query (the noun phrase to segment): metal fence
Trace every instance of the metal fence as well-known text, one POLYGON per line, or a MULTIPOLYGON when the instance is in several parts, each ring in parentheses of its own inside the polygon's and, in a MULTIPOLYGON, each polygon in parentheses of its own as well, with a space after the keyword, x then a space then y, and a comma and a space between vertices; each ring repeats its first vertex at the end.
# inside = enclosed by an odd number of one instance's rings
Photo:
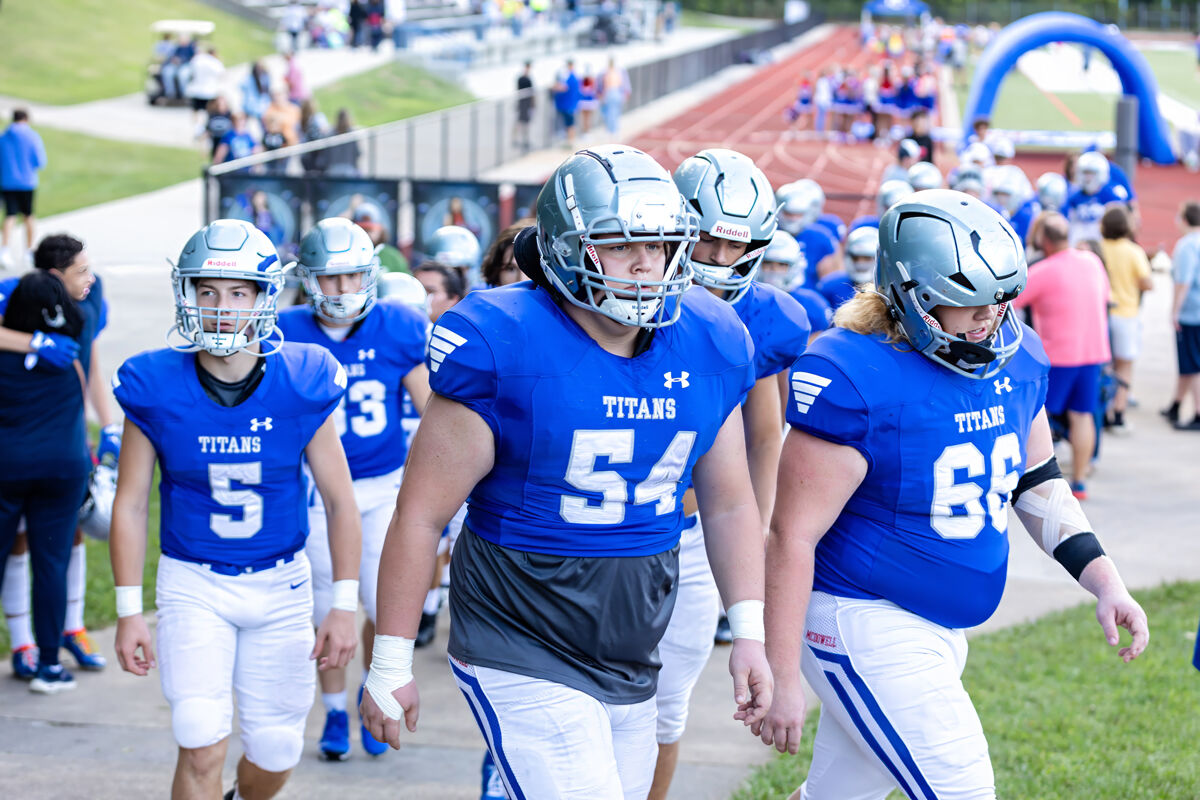
MULTIPOLYGON (((255 174, 305 177, 315 172, 305 167, 335 148, 356 144, 359 152, 355 175, 402 179, 473 180, 483 173, 522 155, 527 151, 557 146, 562 143, 552 98, 547 90, 534 90, 532 116, 527 126, 517 127, 518 94, 478 101, 400 121, 330 137, 209 167, 205 172, 205 221, 216 218, 221 176, 255 174)), ((628 68, 631 95, 623 108, 628 111, 703 80, 725 67, 752 59, 760 51, 784 43, 814 27, 822 18, 817 15, 803 22, 766 29, 700 49, 628 68)), ((596 127, 603 125, 597 110, 596 127)))

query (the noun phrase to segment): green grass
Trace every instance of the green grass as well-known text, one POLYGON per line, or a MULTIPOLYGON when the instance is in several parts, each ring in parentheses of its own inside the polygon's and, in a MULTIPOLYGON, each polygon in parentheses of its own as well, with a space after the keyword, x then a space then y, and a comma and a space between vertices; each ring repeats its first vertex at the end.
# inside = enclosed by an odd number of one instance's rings
POLYGON ((1194 108, 1200 109, 1200 72, 1196 67, 1196 58, 1193 52, 1176 50, 1142 50, 1155 75, 1159 86, 1159 90, 1182 102, 1189 104, 1194 108))
MULTIPOLYGON (((1078 122, 1070 118, 1025 75, 1014 69, 1004 78, 991 116, 993 128, 1017 130, 1110 131, 1114 126, 1116 97, 1091 93, 1056 93, 1056 97, 1077 117, 1078 122)), ((967 77, 967 85, 956 89, 959 108, 965 109, 971 77, 967 77)), ((973 68, 968 72, 973 75, 973 68)))
MULTIPOLYGON (((1182 583, 1134 593, 1148 613, 1153 637, 1147 651, 1133 664, 1123 665, 1103 639, 1090 604, 1047 616, 1036 622, 973 638, 963 680, 983 721, 996 774, 998 797, 1046 800, 1159 800, 1200 797, 1200 761, 1194 753, 1200 725, 1195 710, 1200 703, 1200 677, 1191 664, 1200 600, 1200 583, 1182 583)), ((817 713, 813 710, 805 730, 805 750, 799 757, 780 757, 756 771, 746 788, 735 794, 736 800, 784 798, 801 783, 811 756, 811 744, 817 713)))
POLYGON ((200 150, 156 146, 138 143, 121 142, 35 125, 44 140, 49 165, 41 172, 35 212, 43 217, 154 190, 199 176, 201 167, 206 163, 205 153, 200 150))
POLYGON ((331 122, 335 122, 338 109, 348 108, 356 126, 365 127, 382 124, 468 102, 474 99, 473 95, 454 84, 439 78, 419 68, 398 61, 394 61, 370 71, 344 79, 315 91, 314 95, 331 122))
POLYGON ((194 0, 23 0, 4 4, 0 25, 0 94, 52 105, 73 104, 141 91, 156 37, 149 25, 159 19, 196 19, 213 21, 217 26, 211 40, 226 66, 245 62, 273 52, 273 32, 194 0))
POLYGON ((740 33, 748 33, 756 31, 758 27, 750 25, 739 25, 732 21, 732 18, 689 9, 683 9, 677 24, 682 27, 703 28, 717 28, 734 30, 740 33))

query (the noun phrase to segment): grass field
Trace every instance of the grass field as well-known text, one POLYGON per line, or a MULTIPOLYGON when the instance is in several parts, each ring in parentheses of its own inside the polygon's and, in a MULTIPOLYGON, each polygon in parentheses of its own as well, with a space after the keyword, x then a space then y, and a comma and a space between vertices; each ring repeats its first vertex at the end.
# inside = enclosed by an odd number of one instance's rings
POLYGON ((115 141, 37 125, 47 151, 48 165, 41 174, 35 209, 38 216, 44 217, 157 189, 199 176, 205 160, 202 150, 165 147, 115 141))
POLYGON ((426 71, 398 61, 393 61, 373 70, 347 78, 315 91, 314 95, 332 123, 339 108, 349 109, 356 125, 362 127, 382 124, 469 102, 475 98, 469 92, 426 71))
POLYGON ((228 65, 249 61, 273 51, 273 32, 194 0, 27 0, 4 4, 0 34, 0 94, 45 104, 68 105, 141 91, 155 38, 149 25, 159 19, 197 19, 215 21, 216 27, 212 40, 222 61, 228 65))
POLYGON ((1177 50, 1147 50, 1142 51, 1155 74, 1161 92, 1165 93, 1177 100, 1188 104, 1200 110, 1200 70, 1197 70, 1195 56, 1192 52, 1177 50))
MULTIPOLYGON (((1194 710, 1200 702, 1200 676, 1191 665, 1200 601, 1200 583, 1182 583, 1134 593, 1148 613, 1153 637, 1149 648, 1137 661, 1125 666, 1104 641, 1090 604, 1047 616, 1040 621, 973 638, 963 680, 972 697, 988 737, 998 797, 1046 800, 1159 800, 1200 797, 1200 761, 1195 754, 1200 721, 1194 710)), ((784 798, 801 783, 810 760, 817 713, 813 709, 806 727, 803 752, 797 757, 779 757, 755 772, 747 787, 735 795, 736 800, 784 798)))

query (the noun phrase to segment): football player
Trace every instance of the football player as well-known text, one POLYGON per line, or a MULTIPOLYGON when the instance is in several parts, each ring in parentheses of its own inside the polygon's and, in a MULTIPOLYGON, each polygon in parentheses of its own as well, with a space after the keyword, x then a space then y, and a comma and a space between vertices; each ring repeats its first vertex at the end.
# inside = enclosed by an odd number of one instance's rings
POLYGON ((870 226, 855 229, 848 237, 843 252, 843 268, 822 278, 817 288, 835 310, 852 297, 859 287, 872 281, 878 244, 878 229, 870 226))
POLYGON ((218 219, 189 238, 172 273, 177 321, 172 331, 185 341, 129 358, 114 375, 114 395, 126 414, 110 543, 117 602, 116 653, 123 669, 141 677, 157 664, 179 751, 172 793, 174 797, 218 796, 236 690, 244 755, 238 764, 236 786, 225 797, 272 797, 301 757, 305 721, 313 700, 313 658, 321 669, 345 667, 355 649, 354 616, 358 601, 359 521, 351 478, 334 418, 347 386, 346 371, 324 347, 269 339, 276 332, 276 303, 285 278, 273 244, 249 222, 218 219), (332 608, 314 637, 312 576, 304 548, 309 525, 301 460, 306 459, 326 510, 334 582, 332 608), (161 471, 161 555, 157 578, 157 659, 142 612, 142 573, 145 557, 148 498, 156 460, 161 471))
POLYGON ((1133 197, 1123 185, 1111 179, 1110 163, 1103 153, 1090 151, 1081 154, 1076 161, 1075 171, 1078 187, 1071 191, 1059 210, 1070 222, 1069 242, 1073 246, 1083 240, 1101 240, 1100 221, 1109 204, 1118 203, 1129 209, 1133 197))
POLYGON ((1017 321, 1010 304, 1027 282, 1022 245, 1000 215, 980 201, 954 191, 932 190, 915 194, 893 207, 882 219, 875 291, 860 292, 835 314, 835 328, 820 337, 794 365, 779 491, 768 549, 768 641, 779 690, 759 733, 765 743, 795 754, 806 711, 800 669, 822 701, 811 769, 797 796, 809 800, 883 797, 898 786, 910 797, 995 798, 994 778, 981 723, 960 680, 967 651, 964 629, 986 621, 999 603, 1006 578, 1010 502, 1034 540, 1098 599, 1097 616, 1109 644, 1118 645, 1118 626, 1129 628, 1133 642, 1119 651, 1126 662, 1140 654, 1149 640, 1146 616, 1122 582, 1057 467, 1044 406, 1049 364, 1037 335, 1017 321))
POLYGON ((806 264, 799 244, 792 235, 778 227, 764 254, 757 280, 785 291, 804 307, 811 329, 810 338, 829 327, 832 317, 832 310, 825 298, 814 289, 803 285, 806 264))
POLYGON ((747 468, 739 403, 754 381, 750 339, 732 307, 703 291, 690 291, 689 251, 697 225, 666 170, 638 149, 611 145, 578 152, 558 167, 538 196, 536 230, 524 231, 514 244, 522 270, 537 281, 471 293, 433 328, 429 354, 432 397, 418 429, 381 561, 379 629, 362 709, 373 734, 398 748, 401 720, 414 731, 420 707, 412 672, 413 641, 440 531, 469 494, 469 511, 451 563, 449 662, 512 797, 646 798, 655 766, 656 647, 669 620, 678 581, 682 490, 694 484, 706 525, 707 548, 737 636, 729 659, 738 710, 734 716, 748 723, 761 717, 771 694, 760 638, 761 525, 747 468))
MULTIPOLYGON (((754 280, 777 227, 774 194, 766 177, 746 155, 727 149, 707 149, 681 162, 673 177, 689 208, 699 215, 699 240, 692 250, 691 263, 696 284, 731 305, 750 333, 754 349, 755 384, 748 393, 742 411, 745 445, 751 479, 761 518, 770 519, 781 440, 781 414, 776 375, 785 370, 805 348, 811 330, 804 307, 780 289, 754 280)), ((659 753, 650 799, 665 799, 678 761, 679 743, 685 729, 690 695, 714 645, 714 629, 722 642, 730 641, 718 627, 719 597, 705 549, 704 527, 690 492, 684 497, 685 525, 681 540, 679 589, 673 614, 659 647, 662 666, 656 698, 659 753)))
MULTIPOLYGON (((378 561, 407 455, 407 438, 402 422, 404 392, 408 392, 417 415, 429 397, 428 372, 423 364, 428 320, 422 313, 397 301, 376 302, 380 265, 368 233, 347 218, 335 217, 319 221, 301 240, 296 270, 310 303, 281 311, 277 326, 288 341, 316 344, 328 349, 348 373, 347 393, 332 415, 350 468, 362 531, 362 552, 359 570, 359 594, 370 627, 374 624, 378 561)), ((325 508, 318 491, 308 497, 309 535, 305 549, 313 574, 314 622, 319 625, 332 608, 332 577, 325 508)), ((345 670, 329 669, 318 674, 327 718, 319 747, 325 759, 342 760, 349 755, 345 670)), ((361 729, 362 746, 370 755, 381 755, 388 748, 361 729)), ((362 639, 368 666, 373 630, 367 629, 362 639)))
POLYGON ((482 248, 476 235, 470 229, 457 225, 446 225, 437 229, 426 246, 428 253, 427 261, 435 262, 456 271, 466 291, 484 286, 481 270, 482 248))
POLYGON ((824 208, 825 196, 819 184, 810 179, 804 179, 779 187, 776 193, 778 208, 778 225, 797 239, 801 246, 806 264, 804 285, 814 289, 821 276, 837 268, 838 241, 826 226, 817 224, 824 208))

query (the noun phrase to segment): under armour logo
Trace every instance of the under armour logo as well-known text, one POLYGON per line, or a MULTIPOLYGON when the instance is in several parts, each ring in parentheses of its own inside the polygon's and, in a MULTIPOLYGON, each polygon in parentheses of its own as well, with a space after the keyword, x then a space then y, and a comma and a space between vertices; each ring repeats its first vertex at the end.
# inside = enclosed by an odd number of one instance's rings
POLYGON ((361 349, 358 352, 358 359, 361 361, 369 359, 374 361, 375 357, 375 352, 374 348, 370 348, 365 350, 361 349))
POLYGON ((678 383, 680 384, 682 388, 689 388, 689 378, 690 374, 686 371, 681 371, 681 377, 677 378, 672 377, 672 373, 670 372, 664 373, 664 387, 671 390, 673 384, 678 383))
POLYGON ((268 417, 263 420, 260 420, 256 418, 252 419, 250 425, 252 432, 257 432, 260 427, 268 431, 272 429, 272 417, 268 417))
POLYGON ((1011 393, 1012 389, 1010 381, 1011 377, 1005 377, 1002 381, 998 379, 994 380, 995 392, 998 395, 1002 393, 1002 390, 1007 391, 1011 393))

